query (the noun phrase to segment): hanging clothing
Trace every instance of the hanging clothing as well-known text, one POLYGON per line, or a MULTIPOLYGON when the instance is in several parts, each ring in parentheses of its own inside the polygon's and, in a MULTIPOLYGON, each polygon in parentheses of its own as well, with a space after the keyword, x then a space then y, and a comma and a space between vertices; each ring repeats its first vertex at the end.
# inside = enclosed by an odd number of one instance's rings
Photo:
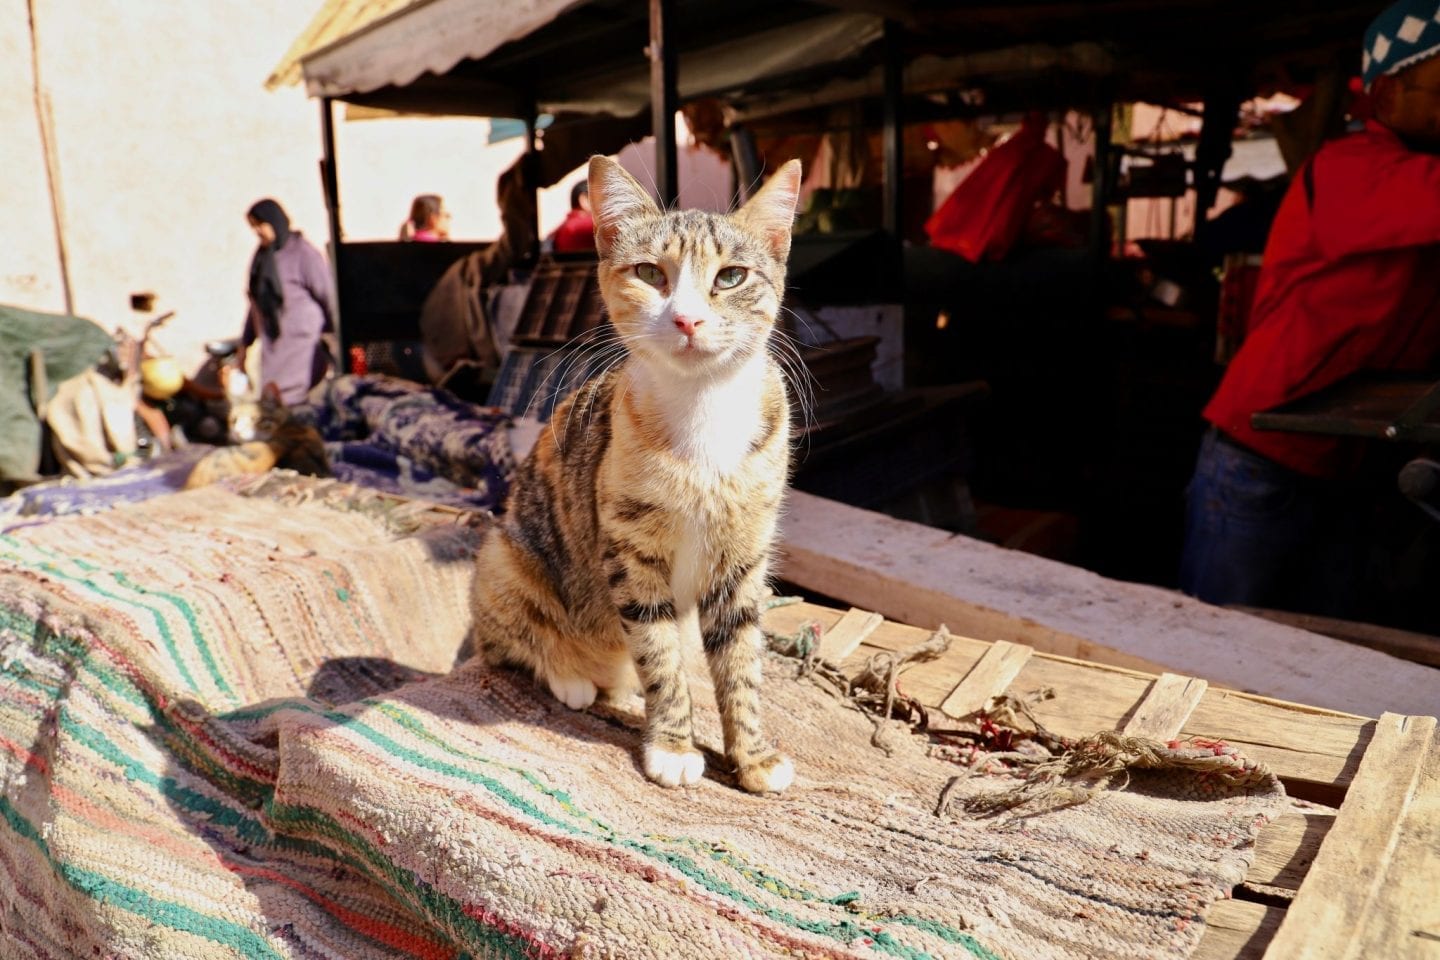
POLYGON ((1055 194, 1063 186, 1066 167, 1064 156, 1045 141, 1046 126, 1042 118, 1027 117, 1020 130, 990 150, 926 222, 925 229, 932 246, 955 253, 974 263, 1004 259, 1020 239, 1037 203, 1055 194))

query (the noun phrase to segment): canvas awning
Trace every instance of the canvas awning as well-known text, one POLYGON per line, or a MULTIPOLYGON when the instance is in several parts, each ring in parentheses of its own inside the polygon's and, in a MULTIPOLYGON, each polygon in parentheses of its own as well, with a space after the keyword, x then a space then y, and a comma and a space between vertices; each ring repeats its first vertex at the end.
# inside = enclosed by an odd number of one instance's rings
MULTIPOLYGON (((1087 105, 1100 98, 1197 98, 1216 86, 1261 76, 1307 83, 1317 68, 1356 60, 1362 30, 1374 11, 1374 0, 1340 0, 1324 5, 1288 0, 1257 6, 1250 0, 1106 0, 1056 3, 1051 0, 809 0, 672 0, 679 62, 678 91, 682 100, 709 94, 723 95, 744 114, 746 99, 811 98, 820 87, 838 82, 874 95, 885 16, 899 23, 903 37, 906 91, 914 95, 974 82, 1007 84, 1019 77, 1018 92, 1028 103, 1087 105)), ((423 113, 518 116, 533 110, 634 115, 648 104, 647 4, 641 0, 329 0, 271 77, 272 84, 304 78, 310 94, 376 107, 423 113)))
MULTIPOLYGON (((650 95, 648 62, 633 29, 639 22, 633 10, 576 0, 329 0, 271 76, 269 86, 303 79, 310 95, 420 112, 447 112, 495 116, 519 116, 532 96, 535 108, 548 113, 577 112, 630 116, 647 108, 650 95), (528 62, 549 48, 562 69, 485 70, 483 60, 510 43, 531 38, 516 54, 528 62), (565 48, 584 45, 584 35, 597 34, 601 50, 612 58, 598 72, 572 69, 576 60, 565 48), (580 6, 589 8, 569 20, 556 21, 580 6), (533 36, 549 25, 551 36, 533 36)), ((742 87, 761 78, 784 75, 853 58, 881 37, 884 22, 876 15, 831 10, 817 5, 804 11, 805 15, 751 20, 752 30, 741 35, 713 31, 714 42, 685 42, 685 66, 678 79, 682 99, 742 87)))
MULTIPOLYGON (((315 96, 338 97, 368 93, 386 86, 404 87, 425 73, 443 75, 463 59, 480 59, 510 41, 524 37, 584 0, 413 0, 379 16, 333 41, 302 56, 301 65, 308 92, 315 96)), ((385 6, 388 0, 352 0, 356 6, 385 6)))

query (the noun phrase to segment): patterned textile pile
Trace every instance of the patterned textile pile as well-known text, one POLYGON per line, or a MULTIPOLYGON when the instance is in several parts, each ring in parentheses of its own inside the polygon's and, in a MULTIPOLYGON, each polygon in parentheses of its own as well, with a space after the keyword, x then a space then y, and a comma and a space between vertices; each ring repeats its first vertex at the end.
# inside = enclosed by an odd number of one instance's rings
MULTIPOLYGON (((1085 805, 1029 816, 941 819, 931 811, 955 767, 926 756, 924 743, 906 740, 890 759, 869 746, 872 723, 795 676, 793 661, 768 665, 767 721, 797 759, 798 784, 781 798, 742 795, 718 772, 694 789, 667 791, 647 784, 635 766, 637 711, 618 707, 573 714, 517 676, 470 667, 443 676, 464 634, 473 530, 450 515, 392 509, 373 496, 335 499, 336 486, 271 481, 220 486, 18 529, 0 537, 0 949, 4 958, 549 957, 692 958, 777 957, 1183 957, 1199 942, 1207 906, 1243 876, 1257 830, 1284 797, 1272 777, 1238 788, 1210 774, 1136 773, 1125 791, 1106 791, 1085 805)), ((712 747, 719 738, 713 705, 698 697, 697 728, 712 747)), ((980 777, 961 790, 994 790, 1014 783, 980 777)))
POLYGON ((333 473, 339 479, 387 492, 468 509, 497 510, 502 505, 515 465, 505 429, 510 417, 502 411, 470 404, 445 391, 391 377, 346 375, 329 380, 311 393, 309 403, 295 410, 297 418, 315 425, 324 437, 333 473))
MULTIPOLYGON (((310 402, 295 406, 295 417, 320 429, 335 478, 372 489, 469 510, 500 510, 516 465, 506 429, 510 418, 500 411, 467 403, 447 392, 393 377, 345 375, 325 382, 312 391, 310 402)), ((127 466, 105 477, 80 480, 68 477, 28 486, 0 501, 0 530, 32 522, 25 518, 91 513, 181 490, 196 461, 212 447, 196 444, 127 466)))

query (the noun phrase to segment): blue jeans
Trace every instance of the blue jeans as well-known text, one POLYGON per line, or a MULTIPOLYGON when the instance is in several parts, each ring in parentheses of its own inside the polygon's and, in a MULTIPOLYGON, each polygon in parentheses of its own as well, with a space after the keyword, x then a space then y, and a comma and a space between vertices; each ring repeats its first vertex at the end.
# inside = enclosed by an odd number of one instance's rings
POLYGON ((1239 445, 1211 427, 1203 439, 1187 497, 1184 546, 1181 559, 1180 586, 1183 591, 1209 603, 1248 605, 1344 617, 1352 614, 1359 591, 1360 554, 1353 502, 1347 510, 1344 485, 1304 476, 1239 445))

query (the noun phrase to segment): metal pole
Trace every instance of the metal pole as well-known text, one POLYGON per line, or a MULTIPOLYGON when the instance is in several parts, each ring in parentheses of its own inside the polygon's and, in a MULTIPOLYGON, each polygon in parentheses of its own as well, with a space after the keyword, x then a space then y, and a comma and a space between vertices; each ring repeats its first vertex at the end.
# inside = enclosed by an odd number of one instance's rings
POLYGON ((655 145, 655 185, 662 205, 670 209, 678 203, 678 185, 677 150, 675 134, 675 115, 678 109, 677 74, 677 58, 673 40, 674 2, 670 0, 650 0, 649 10, 650 41, 647 50, 650 61, 652 128, 655 145))
POLYGON ((903 151, 903 41, 900 23, 887 19, 884 24, 883 47, 883 203, 883 226, 891 242, 891 283, 897 286, 902 273, 904 220, 903 187, 904 160, 903 151))

